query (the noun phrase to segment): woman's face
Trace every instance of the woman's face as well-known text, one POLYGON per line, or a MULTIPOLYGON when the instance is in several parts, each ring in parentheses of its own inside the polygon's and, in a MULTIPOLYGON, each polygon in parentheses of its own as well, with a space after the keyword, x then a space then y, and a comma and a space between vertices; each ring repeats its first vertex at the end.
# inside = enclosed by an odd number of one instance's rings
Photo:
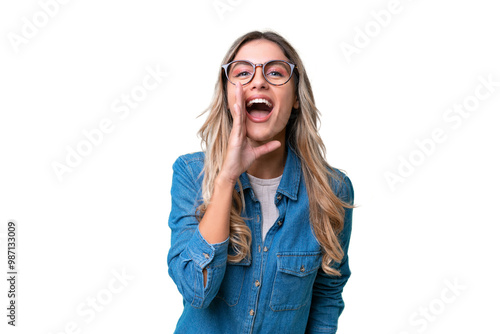
MULTIPOLYGON (((272 85, 263 77, 262 67, 257 67, 253 78, 251 82, 243 86, 243 98, 246 108, 242 111, 246 113, 246 123, 247 137, 259 144, 262 144, 272 140, 279 140, 284 144, 286 125, 289 119, 292 108, 298 109, 299 105, 294 89, 294 78, 292 77, 286 84, 279 86, 272 85), (270 112, 259 110, 258 103, 250 104, 251 101, 258 102, 263 102, 256 99, 266 99, 273 106, 270 112)), ((263 64, 270 60, 283 60, 288 61, 280 47, 273 42, 263 39, 251 41, 243 45, 235 56, 234 60, 247 60, 255 64, 263 64)), ((233 113, 233 109, 236 101, 236 86, 229 82, 227 82, 227 90, 229 107, 233 113)))

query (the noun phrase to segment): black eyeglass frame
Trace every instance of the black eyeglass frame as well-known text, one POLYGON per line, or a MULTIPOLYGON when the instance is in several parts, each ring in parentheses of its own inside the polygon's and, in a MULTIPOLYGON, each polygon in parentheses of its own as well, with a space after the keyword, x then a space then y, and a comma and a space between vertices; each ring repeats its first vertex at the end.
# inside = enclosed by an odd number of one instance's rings
POLYGON ((277 59, 275 60, 270 60, 263 64, 255 64, 250 61, 246 60, 235 60, 221 66, 224 70, 224 71, 226 78, 231 84, 236 85, 236 84, 232 82, 229 78, 228 71, 229 66, 234 63, 237 62, 246 62, 252 65, 253 68, 253 72, 252 76, 249 80, 249 81, 242 85, 246 85, 252 81, 255 75, 257 67, 261 67, 263 76, 268 83, 274 86, 280 86, 284 85, 289 82, 293 75, 294 71, 297 67, 296 65, 287 61, 277 59), (276 62, 277 61, 287 63, 290 67, 291 71, 290 72, 290 76, 284 83, 280 84, 276 84, 269 81, 266 76, 264 70, 264 68, 267 64, 272 62, 276 62))

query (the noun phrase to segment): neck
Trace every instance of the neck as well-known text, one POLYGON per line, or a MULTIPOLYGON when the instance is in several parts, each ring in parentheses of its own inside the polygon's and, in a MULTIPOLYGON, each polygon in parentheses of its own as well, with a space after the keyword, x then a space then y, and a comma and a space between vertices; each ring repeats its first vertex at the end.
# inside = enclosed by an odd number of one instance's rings
MULTIPOLYGON (((252 163, 252 165, 248 168, 247 173, 258 178, 265 179, 269 179, 278 177, 283 174, 284 169, 287 155, 287 151, 284 138, 275 138, 281 142, 281 146, 277 149, 271 152, 260 157, 252 163)), ((260 145, 264 143, 257 143, 256 141, 255 145, 260 145)))

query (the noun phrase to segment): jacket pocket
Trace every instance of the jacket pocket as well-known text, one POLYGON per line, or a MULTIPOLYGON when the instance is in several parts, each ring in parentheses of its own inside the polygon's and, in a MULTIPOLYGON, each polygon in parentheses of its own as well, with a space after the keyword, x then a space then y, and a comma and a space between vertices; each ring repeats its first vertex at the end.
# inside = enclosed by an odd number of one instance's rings
POLYGON ((218 292, 215 298, 219 298, 225 301, 228 306, 234 306, 238 303, 246 275, 247 270, 251 263, 250 260, 246 259, 238 263, 226 263, 226 270, 218 292))
POLYGON ((296 310, 307 304, 312 299, 312 290, 316 275, 321 264, 322 252, 282 252, 277 254, 277 269, 273 285, 270 306, 273 311, 279 311, 296 310))

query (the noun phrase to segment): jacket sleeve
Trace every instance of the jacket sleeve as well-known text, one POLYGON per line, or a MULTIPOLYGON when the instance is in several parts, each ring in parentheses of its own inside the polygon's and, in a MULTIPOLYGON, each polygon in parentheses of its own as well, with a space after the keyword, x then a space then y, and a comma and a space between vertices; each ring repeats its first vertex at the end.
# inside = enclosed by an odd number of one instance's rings
MULTIPOLYGON (((348 250, 352 227, 352 208, 345 208, 344 227, 339 236, 341 245, 344 252, 344 256, 340 263, 335 263, 334 267, 341 272, 341 276, 328 276, 320 267, 313 288, 312 302, 308 322, 306 333, 336 333, 337 329, 338 319, 344 308, 344 302, 342 296, 343 289, 351 274, 348 259, 348 250)), ((343 177, 344 181, 340 186, 340 192, 336 194, 340 199, 352 205, 354 200, 354 191, 350 179, 344 175, 343 177)))
POLYGON ((229 239, 217 244, 209 244, 200 233, 198 226, 199 222, 196 218, 196 209, 201 202, 197 199, 201 197, 201 182, 198 182, 190 167, 183 158, 179 157, 173 165, 173 176, 171 192, 172 204, 169 219, 169 226, 171 230, 171 245, 168 255, 168 271, 185 301, 195 308, 206 308, 216 296, 225 272, 229 239), (207 280, 205 288, 203 281, 203 269, 207 269, 207 280))

